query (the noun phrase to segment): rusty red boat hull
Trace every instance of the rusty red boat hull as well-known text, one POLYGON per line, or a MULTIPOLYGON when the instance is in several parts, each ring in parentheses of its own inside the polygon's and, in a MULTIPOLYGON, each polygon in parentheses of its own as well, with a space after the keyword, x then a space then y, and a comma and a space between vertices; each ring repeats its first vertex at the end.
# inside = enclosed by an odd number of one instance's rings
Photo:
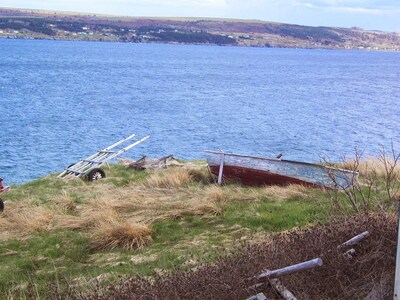
POLYGON ((219 182, 239 182, 245 185, 280 185, 297 184, 309 187, 320 187, 333 189, 342 188, 347 188, 352 185, 357 178, 358 173, 352 171, 324 166, 317 164, 279 159, 229 153, 225 153, 220 151, 205 151, 205 155, 211 172, 219 177, 219 182))
MULTIPOLYGON (((276 174, 266 171, 259 170, 241 167, 231 166, 224 166, 222 180, 225 183, 230 183, 239 182, 245 185, 253 186, 266 185, 278 185, 282 186, 292 184, 296 184, 314 188, 322 187, 321 186, 302 180, 287 176, 276 174)), ((210 170, 212 174, 218 176, 219 172, 219 166, 210 166, 210 170)))

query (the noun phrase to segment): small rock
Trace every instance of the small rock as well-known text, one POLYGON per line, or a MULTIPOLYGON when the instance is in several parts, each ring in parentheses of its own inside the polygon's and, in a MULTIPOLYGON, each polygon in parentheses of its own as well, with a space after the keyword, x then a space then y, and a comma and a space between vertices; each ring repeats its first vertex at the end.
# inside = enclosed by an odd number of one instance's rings
POLYGON ((111 265, 113 267, 117 267, 122 266, 128 264, 125 262, 117 262, 111 265))

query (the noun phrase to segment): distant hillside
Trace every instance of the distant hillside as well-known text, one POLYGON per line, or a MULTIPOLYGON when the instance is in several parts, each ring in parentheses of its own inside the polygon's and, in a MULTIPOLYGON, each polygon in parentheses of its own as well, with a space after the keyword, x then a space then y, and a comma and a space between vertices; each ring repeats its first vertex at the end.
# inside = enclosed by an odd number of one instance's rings
POLYGON ((296 25, 250 20, 184 18, 156 18, 122 17, 102 15, 47 11, 0 8, 0 38, 53 39, 70 40, 136 42, 145 43, 150 42, 169 43, 206 44, 266 47, 316 48, 339 49, 356 49, 400 51, 400 34, 392 32, 369 31, 358 28, 317 27, 296 25))

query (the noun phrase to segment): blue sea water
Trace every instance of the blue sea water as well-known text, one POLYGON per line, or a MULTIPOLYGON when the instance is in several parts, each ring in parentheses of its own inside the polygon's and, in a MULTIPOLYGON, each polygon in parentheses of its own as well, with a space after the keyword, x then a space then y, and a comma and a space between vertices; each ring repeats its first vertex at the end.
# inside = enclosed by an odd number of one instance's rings
POLYGON ((4 40, 0 41, 0 174, 7 184, 17 184, 61 170, 70 164, 133 133, 140 137, 151 134, 151 139, 126 153, 125 157, 136 159, 144 155, 156 157, 172 154, 181 159, 202 159, 204 149, 220 149, 233 152, 269 156, 284 152, 284 158, 317 162, 324 156, 336 161, 343 155, 352 156, 355 146, 369 155, 376 155, 383 146, 390 147, 391 143, 400 151, 400 53, 227 47, 179 45, 21 40, 4 40))

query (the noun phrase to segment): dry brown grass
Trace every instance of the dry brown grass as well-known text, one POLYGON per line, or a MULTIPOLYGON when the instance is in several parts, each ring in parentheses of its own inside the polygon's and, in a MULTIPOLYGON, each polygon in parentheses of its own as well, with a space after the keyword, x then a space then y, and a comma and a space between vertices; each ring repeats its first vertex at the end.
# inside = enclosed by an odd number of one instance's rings
POLYGON ((209 199, 213 199, 224 203, 236 201, 260 201, 266 198, 271 201, 278 201, 291 200, 300 197, 304 197, 312 191, 300 185, 290 185, 286 186, 266 186, 257 188, 255 187, 249 189, 245 187, 235 186, 225 186, 221 187, 215 186, 209 188, 209 199))
MULTIPOLYGON (((367 157, 367 158, 361 161, 360 162, 357 168, 357 169, 360 173, 360 175, 365 176, 367 176, 371 174, 371 173, 375 173, 377 176, 382 177, 386 175, 387 173, 384 162, 383 162, 385 158, 367 157)), ((348 160, 340 164, 341 169, 342 168, 351 170, 354 169, 354 160, 348 160)), ((399 177, 400 173, 400 167, 398 164, 395 168, 395 172, 399 177)), ((394 162, 386 157, 388 163, 390 164, 394 164, 394 162)))
POLYGON ((112 223, 119 219, 119 215, 117 213, 106 201, 102 201, 98 199, 89 202, 85 205, 79 208, 79 214, 74 216, 66 214, 60 214, 55 217, 54 225, 56 229, 57 228, 63 229, 82 230, 93 229, 104 223, 112 223))
POLYGON ((76 209, 76 205, 74 200, 67 191, 63 191, 61 196, 54 199, 53 203, 52 201, 52 206, 59 209, 59 210, 68 212, 69 211, 73 211, 76 209))
POLYGON ((0 231, 0 239, 6 239, 10 237, 26 236, 35 231, 63 229, 72 230, 80 230, 89 234, 105 224, 114 224, 123 222, 151 224, 158 221, 176 219, 187 215, 200 216, 220 215, 223 211, 225 206, 234 201, 258 201, 267 198, 274 202, 303 196, 306 192, 304 188, 298 186, 247 188, 234 185, 220 186, 208 183, 210 177, 207 170, 204 166, 194 165, 191 169, 186 166, 154 171, 145 182, 131 184, 124 187, 115 188, 107 180, 90 185, 86 184, 73 187, 66 187, 57 195, 38 206, 31 203, 41 203, 32 195, 27 195, 28 199, 10 203, 5 211, 0 217, 0 226, 9 230, 0 231), (78 194, 80 198, 80 204, 75 203, 73 194, 78 194))
POLYGON ((171 188, 167 189, 155 188, 146 188, 142 186, 132 186, 112 191, 104 189, 102 195, 87 201, 87 202, 76 207, 73 215, 62 213, 55 215, 54 226, 58 228, 80 230, 85 230, 92 229, 103 223, 112 223, 116 221, 129 220, 129 222, 142 222, 151 223, 162 220, 171 219, 175 219, 187 215, 214 215, 222 213, 222 205, 217 201, 215 197, 223 197, 223 192, 216 187, 214 192, 210 192, 210 188, 171 188))
POLYGON ((12 202, 7 202, 7 209, 0 215, 0 224, 2 235, 0 235, 0 239, 10 237, 22 237, 27 236, 35 232, 40 232, 50 230, 54 212, 47 207, 37 206, 30 201, 25 202, 27 203, 21 202, 16 203, 12 202))
POLYGON ((147 180, 144 185, 149 188, 166 188, 179 187, 184 186, 193 181, 193 177, 189 169, 185 168, 171 168, 161 172, 157 171, 152 174, 147 180))
POLYGON ((211 185, 205 189, 205 195, 207 199, 216 203, 223 203, 227 201, 228 199, 226 194, 220 186, 215 185, 211 185))
POLYGON ((224 207, 232 201, 259 201, 267 197, 273 201, 281 201, 306 195, 307 190, 300 186, 274 187, 266 187, 249 189, 236 186, 226 186, 208 185, 206 186, 196 186, 188 188, 177 187, 171 188, 151 188, 143 186, 131 186, 116 190, 109 190, 105 188, 102 195, 94 199, 90 200, 76 209, 77 215, 75 216, 65 215, 58 219, 57 223, 58 227, 74 229, 86 229, 94 227, 103 220, 109 220, 109 222, 116 220, 128 220, 131 222, 142 222, 151 223, 162 220, 172 219, 176 219, 182 216, 191 215, 201 216, 206 215, 218 215, 222 213, 224 207))
POLYGON ((194 190, 174 189, 172 190, 158 190, 150 192, 151 197, 147 197, 141 202, 136 204, 136 209, 129 214, 130 220, 135 221, 148 222, 152 223, 153 222, 170 219, 176 219, 183 216, 190 215, 202 216, 205 215, 216 215, 222 213, 222 207, 217 203, 207 198, 204 190, 194 190))
POLYGON ((289 185, 287 186, 269 186, 264 188, 262 192, 267 197, 274 200, 281 201, 286 200, 290 200, 296 198, 305 197, 308 189, 303 186, 299 185, 289 185))
POLYGON ((104 223, 102 224, 94 230, 90 238, 91 239, 90 244, 91 249, 95 250, 108 249, 122 248, 130 250, 134 250, 139 249, 151 242, 152 229, 147 225, 136 223, 129 223, 125 222, 123 223, 115 222, 113 223, 104 223))

